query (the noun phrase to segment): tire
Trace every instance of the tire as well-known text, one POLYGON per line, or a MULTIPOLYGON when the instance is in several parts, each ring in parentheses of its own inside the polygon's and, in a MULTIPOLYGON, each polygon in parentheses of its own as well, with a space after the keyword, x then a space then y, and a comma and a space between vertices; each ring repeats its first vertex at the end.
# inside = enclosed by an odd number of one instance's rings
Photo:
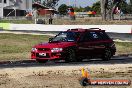
POLYGON ((49 60, 43 60, 37 59, 35 60, 39 63, 45 63, 49 60))
POLYGON ((81 86, 86 86, 90 84, 88 81, 88 78, 83 78, 85 77, 81 78, 80 83, 81 86))
POLYGON ((71 49, 67 49, 66 53, 66 57, 65 61, 68 62, 75 62, 76 60, 75 50, 71 49))
POLYGON ((77 62, 82 62, 83 58, 79 56, 76 57, 77 61, 76 59, 77 62))
POLYGON ((104 61, 107 61, 111 59, 112 55, 112 54, 110 49, 105 49, 105 51, 102 57, 103 62, 104 61))

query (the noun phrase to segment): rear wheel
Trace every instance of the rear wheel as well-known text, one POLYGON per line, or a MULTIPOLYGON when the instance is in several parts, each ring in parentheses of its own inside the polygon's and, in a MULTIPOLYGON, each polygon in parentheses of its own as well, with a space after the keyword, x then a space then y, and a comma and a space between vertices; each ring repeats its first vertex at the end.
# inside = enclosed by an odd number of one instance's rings
POLYGON ((43 60, 37 59, 35 60, 39 63, 45 63, 49 60, 43 60))
POLYGON ((77 62, 81 62, 83 59, 83 57, 79 56, 76 57, 77 61, 77 62))
POLYGON ((71 49, 67 49, 66 54, 67 55, 65 61, 68 62, 72 62, 76 61, 76 59, 75 50, 71 49))
POLYGON ((102 60, 107 61, 111 59, 112 55, 111 50, 109 49, 105 49, 105 51, 102 57, 102 60))

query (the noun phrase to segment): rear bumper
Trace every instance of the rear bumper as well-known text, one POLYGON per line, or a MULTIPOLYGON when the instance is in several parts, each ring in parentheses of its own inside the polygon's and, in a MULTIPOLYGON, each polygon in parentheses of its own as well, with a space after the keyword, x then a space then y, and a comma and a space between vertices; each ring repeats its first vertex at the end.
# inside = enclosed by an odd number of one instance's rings
POLYGON ((45 60, 49 60, 62 59, 64 58, 64 53, 62 52, 58 52, 54 53, 48 52, 47 51, 46 56, 40 56, 39 53, 41 52, 31 52, 31 59, 38 59, 45 60))

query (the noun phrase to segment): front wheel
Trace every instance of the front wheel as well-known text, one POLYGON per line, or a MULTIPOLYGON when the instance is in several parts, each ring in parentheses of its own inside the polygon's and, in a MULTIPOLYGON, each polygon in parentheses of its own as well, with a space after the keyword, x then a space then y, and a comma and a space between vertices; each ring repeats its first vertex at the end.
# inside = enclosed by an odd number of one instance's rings
POLYGON ((102 60, 107 61, 111 59, 112 55, 111 50, 109 49, 105 49, 105 51, 102 57, 102 60))
POLYGON ((76 59, 75 50, 71 49, 67 49, 66 54, 67 55, 65 61, 68 62, 72 62, 76 61, 76 59))

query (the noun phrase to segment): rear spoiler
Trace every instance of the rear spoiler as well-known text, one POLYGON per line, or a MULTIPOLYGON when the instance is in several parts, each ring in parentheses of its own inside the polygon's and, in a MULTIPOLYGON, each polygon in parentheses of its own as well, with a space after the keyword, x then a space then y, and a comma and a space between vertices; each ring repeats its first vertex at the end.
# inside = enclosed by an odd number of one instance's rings
POLYGON ((93 30, 97 29, 96 30, 104 31, 106 30, 102 30, 99 28, 90 28, 86 29, 80 28, 77 28, 73 29, 69 29, 66 31, 84 31, 93 30))

